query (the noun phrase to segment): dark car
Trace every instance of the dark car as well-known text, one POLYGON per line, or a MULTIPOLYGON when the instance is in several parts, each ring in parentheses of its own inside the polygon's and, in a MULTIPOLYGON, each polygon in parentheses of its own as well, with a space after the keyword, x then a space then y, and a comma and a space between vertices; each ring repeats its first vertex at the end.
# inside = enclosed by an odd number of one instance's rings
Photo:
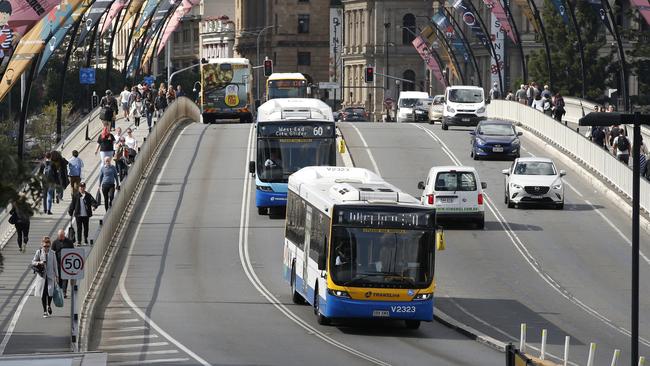
POLYGON ((343 110, 340 115, 339 118, 340 121, 356 122, 361 121, 369 121, 369 113, 362 107, 348 107, 343 110))
POLYGON ((479 122, 474 131, 470 132, 472 149, 470 155, 476 160, 491 157, 515 159, 520 157, 520 140, 521 132, 517 132, 511 122, 495 120, 486 120, 479 122))

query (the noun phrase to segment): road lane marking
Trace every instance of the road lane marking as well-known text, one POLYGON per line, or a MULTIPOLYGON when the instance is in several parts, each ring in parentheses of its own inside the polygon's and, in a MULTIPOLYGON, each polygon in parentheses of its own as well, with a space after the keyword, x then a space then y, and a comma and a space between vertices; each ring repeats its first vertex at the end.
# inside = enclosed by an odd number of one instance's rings
POLYGON ((137 339, 146 339, 157 338, 159 337, 155 334, 148 334, 144 335, 124 336, 110 337, 106 339, 109 341, 130 340, 137 339))
POLYGON ((105 311, 104 315, 114 316, 115 315, 122 315, 131 314, 131 311, 127 310, 115 311, 106 310, 108 311, 105 311))
POLYGON ((180 352, 177 350, 161 350, 157 351, 135 352, 128 352, 110 353, 110 356, 115 357, 126 357, 130 356, 151 355, 157 355, 170 354, 174 354, 180 352))
POLYGON ((103 346, 98 348, 102 351, 106 350, 127 349, 133 348, 148 347, 153 347, 166 346, 170 344, 167 342, 154 342, 152 343, 129 344, 117 345, 103 346))
POLYGON ((32 282, 24 294, 17 309, 14 314, 8 327, 4 337, 0 346, 0 355, 3 354, 8 343, 16 326, 27 301, 31 295, 34 290, 36 279, 34 278, 32 282))
MULTIPOLYGON (((377 365, 386 366, 390 366, 390 364, 363 353, 332 338, 323 332, 312 326, 293 312, 273 295, 264 285, 257 275, 250 259, 248 240, 249 233, 250 213, 249 207, 251 200, 251 185, 250 176, 247 166, 244 172, 244 185, 242 195, 242 202, 240 218, 239 243, 239 255, 241 264, 247 277, 255 289, 272 305, 288 318, 312 335, 331 345, 347 352, 353 355, 377 365)), ((246 161, 250 161, 254 147, 253 142, 253 126, 251 126, 248 140, 246 161)))
POLYGON ((132 318, 134 319, 125 319, 105 320, 104 319, 103 324, 118 324, 127 323, 138 322, 142 320, 138 319, 132 318))
MULTIPOLYGON (((144 321, 151 328, 152 328, 177 347, 184 351, 188 355, 201 364, 205 366, 210 366, 210 364, 174 338, 160 327, 139 308, 132 300, 127 292, 125 284, 131 259, 135 245, 135 241, 138 236, 143 223, 150 206, 153 201, 154 195, 150 194, 133 236, 131 237, 129 250, 124 264, 124 268, 120 276, 118 285, 119 291, 123 299, 144 321)), ((169 152, 168 158, 165 161, 158 174, 155 184, 159 184, 169 162, 174 150, 181 139, 180 133, 169 152)))
POLYGON ((113 362, 108 362, 109 365, 118 366, 138 365, 145 364, 168 363, 176 363, 189 361, 189 358, 172 358, 168 359, 164 359, 146 360, 131 361, 113 362))
POLYGON ((141 330, 145 330, 149 328, 145 326, 132 326, 134 327, 130 327, 115 329, 102 329, 103 334, 104 333, 112 333, 127 332, 141 330))
POLYGON ((380 176, 381 176, 381 174, 378 166, 375 160, 365 139, 357 127, 352 123, 350 123, 350 124, 357 133, 359 136, 369 157, 374 168, 376 174, 380 176))
MULTIPOLYGON (((499 222, 512 243, 525 260, 531 267, 546 283, 563 297, 586 312, 599 320, 611 328, 626 336, 630 336, 632 334, 625 328, 617 325, 609 319, 574 296, 558 282, 542 269, 541 265, 524 244, 493 202, 488 194, 484 193, 488 208, 499 222)), ((440 138, 432 131, 426 128, 416 125, 416 127, 424 131, 433 139, 439 143, 444 151, 456 166, 462 166, 463 164, 440 138)), ((650 341, 640 337, 639 341, 645 345, 650 347, 650 341)))

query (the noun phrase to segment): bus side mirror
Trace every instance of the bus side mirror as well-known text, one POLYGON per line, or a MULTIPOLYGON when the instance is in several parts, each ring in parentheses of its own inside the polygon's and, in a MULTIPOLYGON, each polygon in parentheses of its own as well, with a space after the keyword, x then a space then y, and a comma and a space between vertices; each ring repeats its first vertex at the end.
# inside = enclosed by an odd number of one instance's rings
POLYGON ((256 169, 255 164, 255 162, 254 161, 250 161, 249 164, 249 173, 254 174, 256 169))
POLYGON ((419 181, 421 182, 418 182, 418 189, 424 190, 425 189, 425 185, 423 181, 419 181))
POLYGON ((443 228, 440 226, 436 229, 435 240, 436 250, 441 251, 445 250, 446 246, 444 232, 443 228))

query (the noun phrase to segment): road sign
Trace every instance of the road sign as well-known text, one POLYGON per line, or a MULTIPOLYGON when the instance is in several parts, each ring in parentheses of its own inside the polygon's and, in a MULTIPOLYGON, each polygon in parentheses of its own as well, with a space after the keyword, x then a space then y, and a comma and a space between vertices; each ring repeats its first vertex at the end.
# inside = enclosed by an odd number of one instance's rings
POLYGON ((336 89, 340 88, 340 84, 336 82, 319 82, 318 86, 320 90, 321 89, 336 89))
POLYGON ((80 84, 92 85, 96 83, 95 73, 95 69, 93 68, 80 68, 79 75, 80 80, 80 84))
POLYGON ((67 248, 61 250, 61 279, 82 279, 84 275, 85 250, 82 248, 67 248))
POLYGON ((144 81, 147 85, 151 86, 154 82, 155 79, 154 76, 146 76, 144 77, 144 81))
POLYGON ((394 99, 389 97, 384 100, 384 104, 387 106, 392 106, 394 102, 394 99))

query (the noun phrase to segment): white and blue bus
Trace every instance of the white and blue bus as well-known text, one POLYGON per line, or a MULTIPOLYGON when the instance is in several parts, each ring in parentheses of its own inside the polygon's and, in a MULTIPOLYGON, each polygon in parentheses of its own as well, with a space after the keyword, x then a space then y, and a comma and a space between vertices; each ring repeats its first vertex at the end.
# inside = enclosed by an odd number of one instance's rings
POLYGON ((294 99, 273 99, 260 106, 257 113, 256 136, 257 140, 255 161, 249 162, 249 171, 256 175, 256 205, 260 215, 266 214, 270 209, 286 207, 288 178, 293 173, 306 166, 320 165, 325 166, 336 166, 336 130, 331 107, 317 99, 296 98, 294 99))
POLYGON ((433 310, 435 251, 444 249, 444 237, 441 229, 436 232, 435 209, 420 205, 419 201, 366 169, 341 167, 306 167, 289 177, 283 262, 283 277, 291 287, 292 300, 296 303, 306 302, 312 305, 320 324, 328 324, 334 319, 365 318, 404 320, 408 328, 417 329, 422 321, 433 321, 433 310))

